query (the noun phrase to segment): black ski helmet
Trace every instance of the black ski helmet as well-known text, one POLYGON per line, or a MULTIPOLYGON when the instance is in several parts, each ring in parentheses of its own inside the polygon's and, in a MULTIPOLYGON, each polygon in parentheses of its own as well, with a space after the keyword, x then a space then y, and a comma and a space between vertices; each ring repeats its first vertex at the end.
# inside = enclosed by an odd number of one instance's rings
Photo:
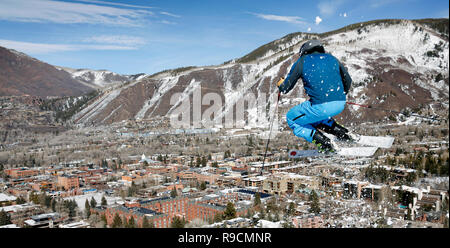
POLYGON ((300 56, 306 55, 311 53, 315 51, 322 52, 320 53, 325 53, 325 50, 320 40, 314 39, 306 42, 302 45, 299 52, 300 56))

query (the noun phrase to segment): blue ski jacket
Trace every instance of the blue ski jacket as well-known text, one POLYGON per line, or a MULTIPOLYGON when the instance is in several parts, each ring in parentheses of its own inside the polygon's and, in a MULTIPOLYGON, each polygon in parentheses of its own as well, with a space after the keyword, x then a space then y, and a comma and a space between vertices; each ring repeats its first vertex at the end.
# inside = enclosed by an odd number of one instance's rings
POLYGON ((346 95, 350 88, 352 80, 346 69, 332 54, 315 52, 314 53, 305 55, 299 58, 294 64, 285 80, 279 86, 280 91, 285 94, 292 90, 299 78, 302 78, 306 94, 310 97, 311 104, 318 104, 333 101, 346 101, 346 95))

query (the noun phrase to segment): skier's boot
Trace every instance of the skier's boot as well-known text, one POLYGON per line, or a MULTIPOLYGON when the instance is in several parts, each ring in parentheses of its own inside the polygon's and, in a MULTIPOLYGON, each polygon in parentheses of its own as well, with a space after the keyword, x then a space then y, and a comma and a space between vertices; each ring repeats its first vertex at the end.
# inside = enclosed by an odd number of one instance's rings
POLYGON ((337 140, 351 142, 355 141, 355 137, 349 131, 349 130, 339 124, 335 121, 334 121, 331 127, 325 124, 321 124, 316 127, 327 133, 329 133, 337 137, 339 139, 337 140))
POLYGON ((332 153, 336 152, 336 150, 332 143, 332 141, 322 133, 319 131, 317 129, 313 137, 312 143, 316 145, 318 148, 319 152, 324 153, 332 153))

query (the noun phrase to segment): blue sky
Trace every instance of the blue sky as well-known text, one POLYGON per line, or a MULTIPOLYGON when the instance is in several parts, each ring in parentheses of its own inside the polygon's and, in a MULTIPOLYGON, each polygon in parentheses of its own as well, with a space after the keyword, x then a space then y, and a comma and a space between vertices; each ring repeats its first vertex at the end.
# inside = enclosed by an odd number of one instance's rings
POLYGON ((377 19, 392 18, 414 19, 427 18, 449 18, 449 4, 447 0, 337 0, 333 1, 255 0, 228 0, 224 1, 212 0, 147 0, 143 1, 127 0, 114 1, 110 0, 0 0, 0 46, 18 50, 50 64, 75 68, 105 69, 124 74, 133 74, 142 72, 150 74, 163 70, 192 65, 196 66, 221 64, 225 61, 243 56, 259 46, 293 32, 309 32, 320 33, 336 29, 352 23, 377 19))

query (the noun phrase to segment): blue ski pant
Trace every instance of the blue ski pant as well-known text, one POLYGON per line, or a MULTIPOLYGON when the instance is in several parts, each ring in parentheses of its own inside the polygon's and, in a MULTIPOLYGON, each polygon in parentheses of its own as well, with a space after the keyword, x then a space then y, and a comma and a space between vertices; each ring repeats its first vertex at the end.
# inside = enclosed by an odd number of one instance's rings
POLYGON ((293 131, 296 136, 303 138, 309 142, 312 142, 314 135, 316 131, 316 126, 320 124, 324 124, 331 127, 335 121, 332 117, 337 115, 343 111, 345 107, 346 101, 335 101, 312 105, 310 101, 306 101, 290 109, 287 114, 286 117, 288 125, 293 131))

